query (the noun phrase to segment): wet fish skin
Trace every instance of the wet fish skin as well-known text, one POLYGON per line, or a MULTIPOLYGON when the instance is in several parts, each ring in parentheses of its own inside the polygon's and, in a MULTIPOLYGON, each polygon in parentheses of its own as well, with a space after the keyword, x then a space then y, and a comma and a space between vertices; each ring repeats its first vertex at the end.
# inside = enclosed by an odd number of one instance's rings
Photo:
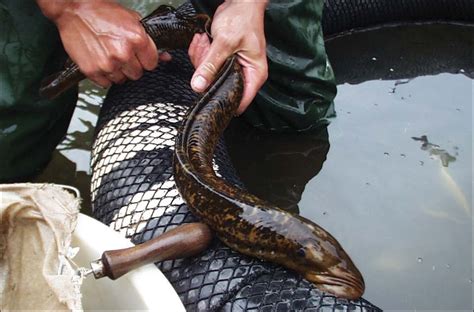
MULTIPOLYGON (((227 61, 217 79, 204 94, 188 114, 177 137, 174 159, 175 180, 179 191, 193 213, 212 228, 220 239, 230 247, 244 254, 280 264, 298 272, 320 289, 344 298, 355 299, 362 295, 365 287, 361 274, 337 241, 326 231, 311 221, 283 210, 263 200, 228 183, 216 176, 212 164, 212 160, 217 142, 225 128, 234 116, 241 99, 243 88, 242 70, 234 57, 227 61)), ((204 17, 196 18, 196 24, 192 24, 193 16, 176 12, 168 7, 161 7, 142 21, 148 32, 155 31, 152 35, 158 46, 172 48, 187 47, 195 32, 205 31, 204 17), (177 23, 175 19, 180 19, 185 24, 177 23)), ((84 78, 75 64, 71 64, 45 87, 43 91, 44 95, 57 95, 68 87, 84 78)))
POLYGON ((210 226, 219 238, 228 246, 244 254, 279 264, 298 272, 322 290, 343 298, 356 299, 362 296, 365 288, 363 277, 350 258, 334 237, 322 228, 311 221, 283 210, 241 189, 229 184, 215 174, 213 167, 213 155, 218 140, 234 115, 240 102, 243 88, 243 80, 240 66, 233 57, 226 64, 219 78, 189 112, 178 134, 175 150, 174 161, 175 181, 181 195, 188 205, 190 211, 210 226))

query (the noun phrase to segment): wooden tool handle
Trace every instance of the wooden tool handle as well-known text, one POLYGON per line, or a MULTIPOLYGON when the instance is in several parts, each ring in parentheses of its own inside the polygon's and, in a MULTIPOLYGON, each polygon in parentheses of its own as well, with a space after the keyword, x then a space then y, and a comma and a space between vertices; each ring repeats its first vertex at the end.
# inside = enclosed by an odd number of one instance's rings
POLYGON ((151 240, 139 245, 125 249, 106 251, 102 254, 103 274, 113 280, 140 266, 154 262, 188 257, 196 255, 208 248, 212 239, 212 235, 211 231, 207 225, 202 223, 192 223, 179 226, 151 240))

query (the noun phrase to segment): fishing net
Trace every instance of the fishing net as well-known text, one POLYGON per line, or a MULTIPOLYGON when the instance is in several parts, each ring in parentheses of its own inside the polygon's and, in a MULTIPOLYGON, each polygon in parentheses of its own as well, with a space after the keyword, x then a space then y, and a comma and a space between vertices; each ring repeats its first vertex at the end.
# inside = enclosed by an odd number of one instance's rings
MULTIPOLYGON (((92 199, 94 216, 137 244, 148 240, 178 225, 196 220, 180 197, 173 178, 172 159, 175 136, 186 111, 197 97, 188 86, 193 69, 185 51, 175 51, 171 62, 160 65, 159 69, 147 73, 138 81, 131 81, 110 90, 100 113, 92 155, 92 199)), ((200 256, 190 259, 166 261, 157 264, 175 288, 188 311, 380 311, 379 308, 362 298, 354 301, 339 299, 321 292, 313 285, 295 273, 278 266, 239 254, 215 240, 210 248, 200 256)), ((393 8, 392 1, 345 1, 329 0, 326 9, 323 27, 329 33, 393 21, 408 21, 428 19, 451 19, 450 11, 433 11, 441 5, 447 6, 445 1, 416 1, 425 5, 412 5, 413 1, 401 1, 392 15, 386 8, 393 8), (368 8, 373 18, 360 18, 368 8), (409 18, 400 13, 404 9, 411 12, 409 18), (428 7, 434 16, 424 15, 428 7), (387 5, 380 8, 380 2, 387 5)), ((231 183, 244 187, 238 178, 227 153, 225 143, 220 141, 213 161, 218 174, 231 183)), ((459 20, 464 20, 464 12, 472 10, 472 2, 459 0, 459 20)))
POLYGON ((68 259, 72 256, 70 246, 72 233, 75 228, 79 210, 79 200, 59 186, 34 184, 0 185, 0 310, 82 310, 80 289, 81 278, 75 274, 76 270, 70 263, 68 259))
POLYGON ((389 0, 326 0, 325 5, 322 23, 325 35, 333 35, 353 29, 370 27, 394 23, 446 21, 471 22, 474 20, 474 1, 468 0, 401 0, 397 1, 389 0))
MULTIPOLYGON (((185 51, 175 51, 173 55, 173 61, 162 65, 156 71, 147 73, 139 81, 129 82, 111 89, 102 107, 92 154, 92 195, 94 216, 137 244, 148 240, 183 223, 196 221, 179 195, 174 180, 172 166, 172 157, 177 129, 188 107, 194 103, 196 96, 189 87, 192 70, 185 51)), ((216 240, 211 247, 201 255, 192 259, 165 261, 157 265, 175 288, 188 311, 267 311, 277 307, 277 311, 320 311, 337 309, 355 311, 375 311, 379 309, 363 299, 352 301, 337 298, 323 293, 297 274, 278 266, 239 254, 216 240)), ((222 141, 215 154, 215 166, 219 174, 231 183, 242 186, 235 173, 222 141)))

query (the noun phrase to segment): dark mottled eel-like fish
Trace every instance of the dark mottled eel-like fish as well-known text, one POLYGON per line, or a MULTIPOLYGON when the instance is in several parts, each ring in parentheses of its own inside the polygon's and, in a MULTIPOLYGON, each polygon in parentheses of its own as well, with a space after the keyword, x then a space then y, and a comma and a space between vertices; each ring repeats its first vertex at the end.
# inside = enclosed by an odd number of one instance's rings
MULTIPOLYGON (((244 254, 277 263, 298 272, 320 289, 340 297, 351 299, 359 298, 363 294, 365 286, 362 276, 342 247, 329 233, 311 221, 300 216, 289 213, 241 189, 229 184, 215 174, 212 163, 213 154, 218 140, 234 115, 241 99, 243 88, 243 81, 241 69, 235 58, 231 58, 226 63, 213 84, 189 112, 177 137, 174 162, 175 178, 178 189, 192 212, 212 228, 222 241, 230 247, 244 254)), ((141 21, 146 30, 160 48, 166 49, 187 48, 195 32, 205 32, 210 23, 208 17, 185 12, 179 12, 167 6, 162 6, 141 21)), ((76 65, 71 62, 65 70, 48 79, 40 91, 42 95, 51 98, 56 96, 84 78, 76 65)))
POLYGON ((218 140, 234 115, 242 97, 243 81, 240 65, 232 57, 224 66, 216 81, 190 111, 185 119, 176 141, 174 165, 175 179, 179 192, 188 205, 191 212, 207 223, 220 239, 228 246, 244 254, 279 264, 298 272, 320 289, 343 298, 356 299, 362 296, 365 286, 362 276, 349 257, 334 237, 315 223, 298 215, 294 215, 228 183, 216 175, 213 168, 213 155, 218 140))

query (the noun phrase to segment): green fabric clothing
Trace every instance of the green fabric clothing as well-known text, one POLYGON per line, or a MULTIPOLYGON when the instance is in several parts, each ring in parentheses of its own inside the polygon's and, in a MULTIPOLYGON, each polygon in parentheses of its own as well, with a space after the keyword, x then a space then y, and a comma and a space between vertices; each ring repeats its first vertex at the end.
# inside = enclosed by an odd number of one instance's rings
MULTIPOLYGON (((41 79, 60 68, 61 43, 55 26, 44 17, 33 0, 0 0, 0 182, 10 181, 33 175, 44 167, 50 158, 52 152, 65 134, 77 99, 77 90, 72 90, 53 101, 42 99, 37 95, 41 79)), ((322 14, 323 0, 272 0, 267 8, 265 22, 269 68, 269 79, 257 96, 253 103, 241 117, 257 128, 275 131, 303 131, 319 127, 327 124, 327 118, 334 113, 332 101, 336 93, 334 75, 326 56, 320 20, 322 14)), ((194 4, 206 9, 206 1, 195 0, 194 4)), ((210 0, 215 8, 220 2, 210 0)))
MULTIPOLYGON (((324 0, 271 0, 266 10, 265 21, 265 34, 267 42, 267 53, 269 69, 269 78, 252 103, 242 116, 247 121, 255 127, 265 130, 285 132, 303 131, 321 127, 328 124, 328 117, 334 116, 334 109, 333 100, 336 94, 336 85, 334 75, 326 54, 321 23, 324 0)), ((193 3, 197 9, 211 14, 222 0, 194 0, 193 3)))
POLYGON ((33 175, 45 166, 49 160, 52 152, 65 134, 77 99, 77 90, 73 90, 53 101, 41 99, 38 94, 39 85, 42 78, 58 69, 58 60, 62 50, 60 40, 55 26, 44 17, 34 1, 30 0, 0 0, 0 182, 12 181, 33 175))

